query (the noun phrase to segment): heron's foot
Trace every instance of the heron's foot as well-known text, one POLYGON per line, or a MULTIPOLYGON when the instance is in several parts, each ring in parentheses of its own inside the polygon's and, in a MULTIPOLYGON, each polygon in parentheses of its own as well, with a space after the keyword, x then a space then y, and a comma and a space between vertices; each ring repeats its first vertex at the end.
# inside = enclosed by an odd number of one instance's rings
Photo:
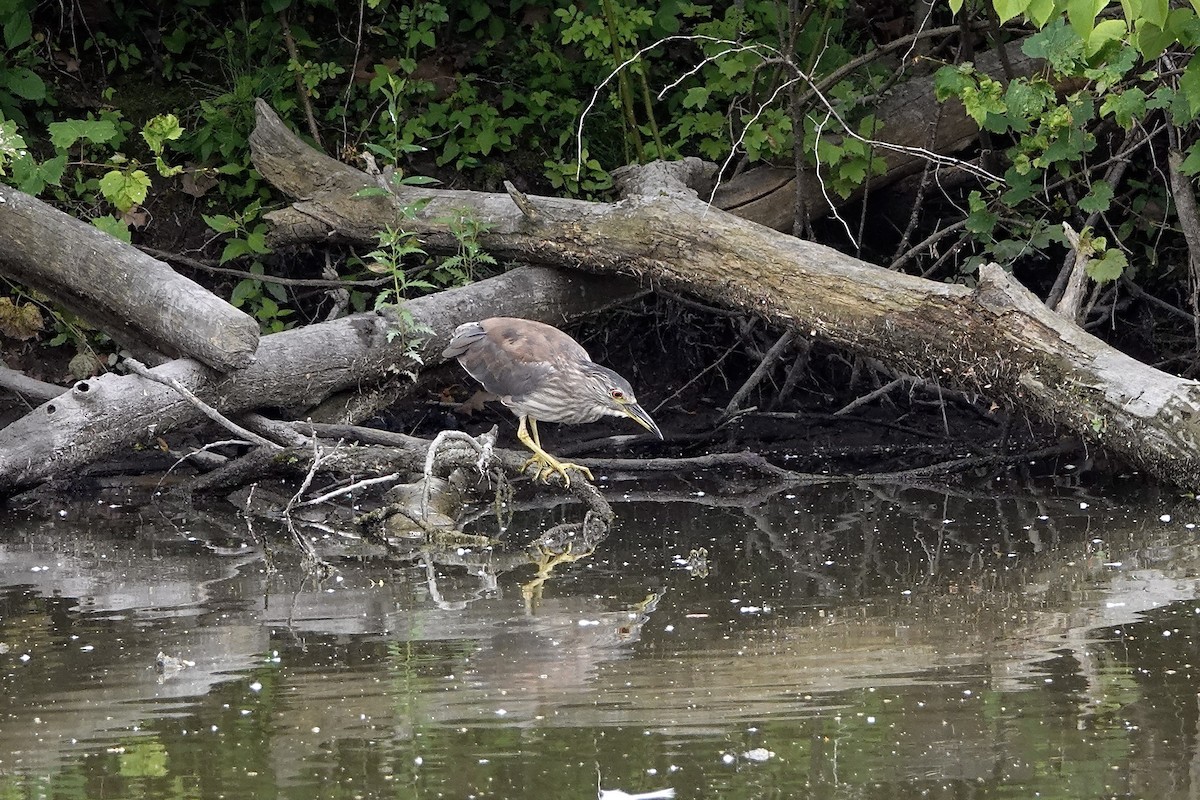
POLYGON ((589 468, 570 462, 561 462, 556 459, 535 454, 524 463, 521 469, 522 474, 532 465, 537 465, 537 473, 533 479, 548 484, 550 476, 556 473, 561 476, 566 487, 570 487, 570 478, 567 473, 567 469, 576 469, 585 475, 590 482, 595 480, 589 468))

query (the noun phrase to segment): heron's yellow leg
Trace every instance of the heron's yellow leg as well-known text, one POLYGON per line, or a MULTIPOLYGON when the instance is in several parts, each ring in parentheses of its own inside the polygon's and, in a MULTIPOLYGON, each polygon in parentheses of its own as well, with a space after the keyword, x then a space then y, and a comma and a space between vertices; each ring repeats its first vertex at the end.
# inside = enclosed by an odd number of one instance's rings
POLYGON ((532 464, 536 464, 538 468, 538 473, 535 479, 548 482, 550 475, 556 472, 562 477, 565 485, 569 487, 570 479, 566 471, 568 469, 576 469, 586 475, 589 480, 594 480, 592 474, 588 468, 571 462, 561 462, 549 454, 541 447, 538 433, 536 420, 521 415, 519 421, 517 437, 535 454, 522 465, 522 473, 532 464))

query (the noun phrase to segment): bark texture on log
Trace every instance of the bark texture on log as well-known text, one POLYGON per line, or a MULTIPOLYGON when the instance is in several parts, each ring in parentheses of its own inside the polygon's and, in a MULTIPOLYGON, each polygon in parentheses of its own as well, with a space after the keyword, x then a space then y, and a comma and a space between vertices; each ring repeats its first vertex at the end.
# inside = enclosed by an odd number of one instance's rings
MULTIPOLYGON (((1108 448, 1152 473, 1189 488, 1200 488, 1200 383, 1165 374, 1118 352, 1052 312, 997 267, 984 268, 975 291, 891 272, 815 243, 799 240, 714 209, 678 188, 605 204, 539 197, 526 198, 537 214, 531 220, 507 195, 405 188, 394 197, 353 200, 345 172, 338 189, 307 197, 272 215, 276 240, 342 238, 368 244, 379 229, 400 219, 400 210, 421 198, 430 200, 420 215, 403 223, 430 249, 453 251, 453 243, 440 219, 464 209, 489 226, 480 243, 496 257, 629 275, 759 315, 772 322, 876 358, 903 372, 935 378, 1009 402, 1108 448)), ((256 164, 267 180, 276 181, 272 167, 304 162, 302 155, 283 156, 294 148, 309 149, 261 102, 255 141, 271 140, 274 154, 271 165, 256 156, 256 164)), ((369 185, 369 177, 360 173, 357 186, 369 185)))
MULTIPOLYGON (((249 368, 223 376, 189 358, 173 361, 151 370, 157 375, 174 378, 208 404, 228 415, 259 408, 287 409, 297 414, 339 390, 401 380, 397 369, 415 367, 405 357, 408 345, 403 335, 388 336, 396 325, 389 315, 366 313, 262 337, 255 362, 249 368)), ((84 465, 125 448, 153 442, 154 438, 182 425, 200 420, 204 414, 170 387, 132 375, 109 374, 81 382, 0 431, 0 492, 9 492, 56 476, 69 475, 84 465)), ((490 315, 516 315, 557 323, 636 297, 645 292, 634 282, 616 277, 573 274, 532 267, 519 269, 493 279, 410 301, 406 306, 416 323, 433 329, 417 349, 425 361, 435 364, 456 325, 490 315)))
POLYGON ((192 357, 222 372, 250 365, 259 339, 258 322, 159 261, 93 227, 19 191, 0 185, 0 227, 7 241, 0 251, 0 271, 17 282, 46 294, 135 353, 157 352, 173 357, 192 357))

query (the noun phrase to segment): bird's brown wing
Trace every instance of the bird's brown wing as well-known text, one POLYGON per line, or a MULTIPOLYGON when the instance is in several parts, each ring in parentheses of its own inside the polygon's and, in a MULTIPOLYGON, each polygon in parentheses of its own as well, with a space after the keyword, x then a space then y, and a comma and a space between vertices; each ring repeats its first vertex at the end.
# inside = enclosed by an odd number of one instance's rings
POLYGON ((458 359, 465 370, 489 391, 501 396, 509 405, 514 399, 518 402, 530 392, 544 385, 557 364, 565 360, 590 360, 586 350, 566 334, 551 326, 529 320, 510 318, 493 318, 459 326, 442 355, 458 359))

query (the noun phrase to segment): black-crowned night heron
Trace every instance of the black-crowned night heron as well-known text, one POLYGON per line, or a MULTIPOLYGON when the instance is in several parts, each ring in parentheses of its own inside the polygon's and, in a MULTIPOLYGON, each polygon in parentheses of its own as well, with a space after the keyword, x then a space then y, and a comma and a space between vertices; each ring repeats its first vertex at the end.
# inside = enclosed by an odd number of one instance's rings
POLYGON ((537 479, 546 480, 556 471, 569 486, 568 468, 578 469, 592 479, 591 470, 576 464, 558 461, 540 446, 537 421, 576 423, 592 422, 603 416, 629 417, 662 439, 661 432, 650 416, 637 402, 630 384, 616 372, 594 363, 584 348, 572 338, 553 326, 525 319, 497 317, 459 325, 442 355, 447 358, 457 358, 464 369, 488 391, 497 395, 519 418, 517 437, 535 454, 523 465, 522 472, 532 463, 538 465, 537 479))

